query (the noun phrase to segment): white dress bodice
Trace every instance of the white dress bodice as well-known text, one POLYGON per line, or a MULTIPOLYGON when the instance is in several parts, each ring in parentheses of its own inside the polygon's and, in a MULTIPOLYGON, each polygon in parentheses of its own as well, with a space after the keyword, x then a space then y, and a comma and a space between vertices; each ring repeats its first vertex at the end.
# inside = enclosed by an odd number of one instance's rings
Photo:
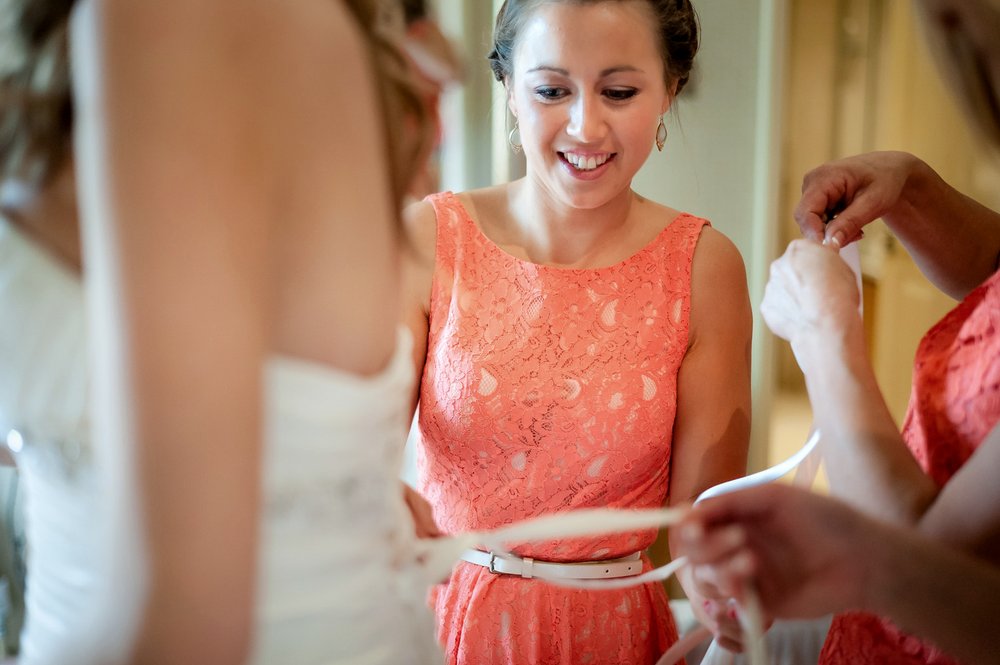
POLYGON ((265 482, 255 663, 422 665, 441 661, 433 635, 433 622, 425 601, 428 580, 417 562, 412 521, 404 502, 399 477, 408 423, 408 404, 412 388, 411 337, 401 328, 395 355, 382 373, 366 379, 315 364, 287 358, 273 358, 266 367, 267 433, 264 471, 265 482))
POLYGON ((101 642, 93 640, 94 600, 102 590, 97 476, 93 459, 88 408, 87 338, 83 289, 80 278, 22 235, 8 220, 0 218, 0 310, 5 324, 0 325, 0 431, 16 459, 25 492, 25 522, 27 546, 26 621, 21 638, 20 664, 99 663, 117 638, 114 634, 101 642))
MULTIPOLYGON (((428 581, 416 567, 412 521, 403 501, 398 476, 406 433, 406 411, 412 385, 409 334, 402 334, 389 367, 367 380, 290 358, 274 358, 264 367, 267 411, 257 617, 253 663, 310 665, 423 664, 439 662, 429 611, 423 603, 428 581)), ((135 635, 135 623, 114 610, 132 607, 143 580, 114 576, 123 556, 119 544, 134 544, 138 537, 110 531, 109 506, 121 494, 106 490, 108 475, 99 473, 96 450, 91 441, 87 311, 82 281, 0 217, 0 402, 0 433, 14 452, 25 491, 27 551, 26 622, 21 639, 21 665, 91 665, 120 662, 135 635)))

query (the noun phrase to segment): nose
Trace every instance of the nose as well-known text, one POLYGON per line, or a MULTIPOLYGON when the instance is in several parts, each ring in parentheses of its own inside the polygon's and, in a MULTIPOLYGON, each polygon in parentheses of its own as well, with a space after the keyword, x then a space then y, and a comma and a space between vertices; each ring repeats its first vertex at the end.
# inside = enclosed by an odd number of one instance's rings
POLYGON ((606 125, 603 106, 593 95, 579 95, 570 108, 569 122, 566 129, 569 136, 583 143, 596 143, 604 138, 606 131, 606 125))

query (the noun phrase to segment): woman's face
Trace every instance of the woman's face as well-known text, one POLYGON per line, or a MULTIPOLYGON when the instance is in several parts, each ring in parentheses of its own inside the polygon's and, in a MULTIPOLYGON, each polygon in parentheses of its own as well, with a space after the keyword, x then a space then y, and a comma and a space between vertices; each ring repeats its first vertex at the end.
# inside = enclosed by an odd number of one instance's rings
POLYGON ((668 110, 671 99, 664 81, 664 69, 652 13, 644 0, 625 2, 604 2, 584 5, 559 1, 542 4, 527 20, 516 43, 513 59, 513 73, 508 82, 508 103, 517 120, 527 163, 528 178, 554 199, 553 204, 585 209, 597 208, 630 189, 632 178, 647 158, 653 146, 659 117, 668 110))

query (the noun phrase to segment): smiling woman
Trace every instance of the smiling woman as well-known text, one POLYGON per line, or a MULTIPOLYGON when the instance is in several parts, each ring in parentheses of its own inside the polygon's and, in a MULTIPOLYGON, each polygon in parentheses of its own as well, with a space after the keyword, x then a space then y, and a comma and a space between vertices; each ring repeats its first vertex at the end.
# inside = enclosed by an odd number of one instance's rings
MULTIPOLYGON (((631 181, 662 137, 661 120, 688 79, 699 40, 695 9, 686 1, 506 2, 498 13, 491 67, 504 86, 526 159, 526 177, 513 182, 459 194, 443 193, 411 207, 408 222, 416 255, 407 266, 409 322, 415 334, 420 410, 419 487, 433 504, 440 526, 448 533, 491 529, 524 518, 590 507, 647 508, 687 501, 707 487, 744 473, 749 432, 749 348, 751 319, 742 259, 732 244, 705 220, 638 196, 631 181)), ((495 574, 488 554, 473 552, 432 595, 441 640, 449 663, 652 663, 678 638, 661 585, 598 593, 553 588, 530 578, 535 561, 556 565, 571 576, 598 569, 603 577, 634 574, 656 532, 644 531, 603 538, 565 540, 515 548, 520 576, 495 574)), ((702 617, 732 647, 739 629, 716 612, 702 617)))

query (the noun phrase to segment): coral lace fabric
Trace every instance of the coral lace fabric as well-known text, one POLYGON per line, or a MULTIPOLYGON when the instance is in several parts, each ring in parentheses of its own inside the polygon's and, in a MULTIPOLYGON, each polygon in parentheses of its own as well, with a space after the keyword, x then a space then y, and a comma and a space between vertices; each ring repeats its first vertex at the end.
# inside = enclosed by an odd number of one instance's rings
MULTIPOLYGON (((925 335, 917 351, 913 376, 913 386, 908 413, 903 425, 903 437, 919 464, 939 486, 944 485, 968 459, 1000 420, 1000 275, 999 271, 972 292, 925 335)), ((955 662, 933 646, 901 632, 890 622, 869 614, 853 613, 835 617, 820 660, 823 665, 844 664, 951 664, 955 662)))
MULTIPOLYGON (((448 533, 495 528, 524 518, 588 507, 651 508, 662 506, 668 494, 678 369, 687 349, 692 256, 705 220, 681 214, 642 250, 614 266, 592 269, 563 269, 530 263, 509 255, 485 237, 456 196, 446 193, 429 197, 437 216, 436 264, 430 304, 428 349, 420 396, 419 488, 433 505, 440 527, 448 533)), ((460 561, 448 583, 434 588, 430 597, 448 664, 479 665, 494 663, 553 665, 652 663, 678 638, 663 587, 657 583, 620 591, 571 591, 534 580, 492 574, 482 567, 460 561)), ((656 530, 602 537, 544 542, 514 548, 519 555, 550 561, 582 561, 622 557, 652 544, 656 530)))

